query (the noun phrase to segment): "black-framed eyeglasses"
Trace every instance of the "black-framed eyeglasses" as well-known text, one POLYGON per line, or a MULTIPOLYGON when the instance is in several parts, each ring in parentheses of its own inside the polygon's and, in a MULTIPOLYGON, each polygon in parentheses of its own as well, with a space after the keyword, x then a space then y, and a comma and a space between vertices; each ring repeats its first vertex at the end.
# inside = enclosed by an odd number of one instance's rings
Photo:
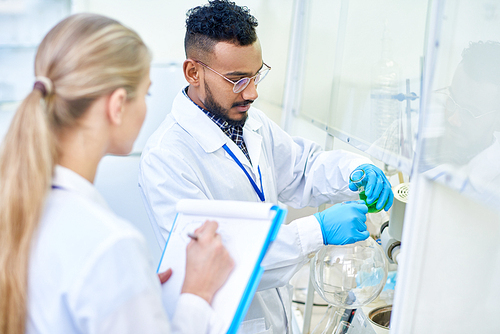
POLYGON ((239 93, 245 89, 248 85, 252 79, 253 79, 256 86, 265 78, 271 69, 271 67, 264 63, 260 70, 252 77, 245 77, 236 81, 231 80, 222 74, 211 68, 207 65, 200 61, 196 60, 196 62, 217 74, 229 82, 233 84, 233 93, 239 93))

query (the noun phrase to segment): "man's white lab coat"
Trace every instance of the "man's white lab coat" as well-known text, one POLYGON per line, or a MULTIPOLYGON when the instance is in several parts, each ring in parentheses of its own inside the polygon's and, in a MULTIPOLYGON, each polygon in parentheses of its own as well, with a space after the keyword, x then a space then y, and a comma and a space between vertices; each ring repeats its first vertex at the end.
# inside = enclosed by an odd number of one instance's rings
MULTIPOLYGON (((348 180, 350 172, 363 163, 370 163, 368 159, 342 150, 325 152, 315 143, 298 137, 292 138, 258 109, 251 107, 243 131, 243 135, 252 163, 245 156, 235 143, 181 91, 175 98, 171 112, 147 142, 141 157, 139 183, 149 217, 159 243, 163 247, 175 217, 175 207, 178 200, 183 198, 250 201, 261 201, 244 172, 223 148, 225 143, 243 165, 256 184, 260 186, 258 167, 260 167, 263 188, 266 202, 276 203, 281 202, 297 208, 354 199, 356 195, 348 189, 348 180)), ((321 248, 323 241, 319 224, 314 216, 309 216, 283 226, 263 262, 266 271, 245 319, 240 328, 240 333, 286 333, 285 311, 290 321, 291 291, 288 281, 308 260, 308 256, 321 248)))

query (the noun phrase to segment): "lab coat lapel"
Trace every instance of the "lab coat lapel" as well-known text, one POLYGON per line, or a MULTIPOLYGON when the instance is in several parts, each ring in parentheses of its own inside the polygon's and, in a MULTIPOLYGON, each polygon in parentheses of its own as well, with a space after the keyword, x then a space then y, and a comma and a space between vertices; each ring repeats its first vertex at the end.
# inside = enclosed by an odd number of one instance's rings
POLYGON ((229 139, 212 120, 211 120, 188 98, 184 94, 181 89, 174 101, 171 113, 181 127, 192 136, 207 153, 212 153, 221 148, 229 139))
MULTIPOLYGON (((260 163, 260 157, 262 149, 262 137, 257 131, 262 125, 259 121, 249 116, 247 120, 243 129, 243 137, 248 150, 249 155, 252 162, 252 167, 251 167, 254 172, 254 174, 258 176, 257 168, 260 163)), ((251 115, 252 109, 249 110, 249 115, 251 115)))
MULTIPOLYGON (((228 140, 227 145, 228 147, 242 164, 244 165, 247 170, 247 171, 252 172, 252 166, 247 158, 242 151, 232 140, 228 140)), ((225 155, 227 159, 233 160, 233 159, 226 151, 225 155)))
MULTIPOLYGON (((245 124, 243 135, 252 163, 252 165, 238 146, 228 137, 223 132, 215 123, 211 120, 188 98, 184 94, 182 89, 174 100, 172 111, 172 115, 180 126, 190 134, 207 153, 212 153, 220 149, 225 143, 256 181, 260 182, 257 168, 259 164, 261 149, 262 137, 255 131, 263 125, 258 121, 249 116, 245 124)), ((233 161, 233 159, 227 152, 223 152, 226 159, 233 161)))
MULTIPOLYGON (((251 174, 256 182, 260 182, 258 169, 262 147, 262 136, 257 131, 262 125, 259 121, 251 117, 252 111, 250 108, 249 112, 249 116, 243 128, 243 137, 251 160, 251 164, 242 151, 233 141, 229 139, 227 143, 228 146, 235 155, 251 174)), ((226 158, 232 159, 228 153, 226 153, 226 158)))

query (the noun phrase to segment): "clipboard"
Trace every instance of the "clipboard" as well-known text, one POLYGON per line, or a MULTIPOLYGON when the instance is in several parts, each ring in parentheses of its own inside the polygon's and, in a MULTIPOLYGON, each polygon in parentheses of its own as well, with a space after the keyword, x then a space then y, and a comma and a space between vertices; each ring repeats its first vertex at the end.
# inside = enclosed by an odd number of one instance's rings
POLYGON ((268 203, 213 200, 199 200, 188 199, 179 201, 176 207, 177 214, 161 257, 157 272, 162 272, 169 268, 173 268, 173 275, 162 287, 162 296, 168 314, 172 319, 185 277, 186 247, 190 240, 187 233, 192 233, 207 220, 215 220, 220 224, 217 232, 221 235, 223 243, 228 250, 235 263, 235 268, 224 285, 215 295, 212 303, 212 307, 217 315, 216 332, 235 334, 246 314, 262 277, 264 269, 261 265, 263 259, 272 242, 276 237, 280 227, 286 216, 287 210, 283 209, 276 205, 268 203))

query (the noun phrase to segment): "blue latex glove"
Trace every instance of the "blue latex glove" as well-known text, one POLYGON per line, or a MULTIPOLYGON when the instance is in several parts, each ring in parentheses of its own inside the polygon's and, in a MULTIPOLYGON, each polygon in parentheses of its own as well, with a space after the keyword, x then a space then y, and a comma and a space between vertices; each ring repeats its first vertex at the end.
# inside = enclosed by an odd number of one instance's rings
MULTIPOLYGON (((391 185, 382 170, 375 166, 371 164, 364 164, 359 166, 354 170, 364 170, 366 175, 366 182, 364 182, 365 189, 365 193, 367 197, 367 203, 370 204, 378 199, 376 206, 377 209, 382 209, 382 206, 387 212, 393 203, 393 194, 391 185)), ((349 184, 349 189, 353 191, 358 191, 357 187, 351 181, 349 184)))
POLYGON ((358 241, 364 240, 370 236, 365 223, 368 210, 366 204, 362 201, 351 201, 353 202, 339 203, 323 211, 314 214, 320 224, 323 236, 323 241, 325 245, 342 245, 354 243, 358 241))

